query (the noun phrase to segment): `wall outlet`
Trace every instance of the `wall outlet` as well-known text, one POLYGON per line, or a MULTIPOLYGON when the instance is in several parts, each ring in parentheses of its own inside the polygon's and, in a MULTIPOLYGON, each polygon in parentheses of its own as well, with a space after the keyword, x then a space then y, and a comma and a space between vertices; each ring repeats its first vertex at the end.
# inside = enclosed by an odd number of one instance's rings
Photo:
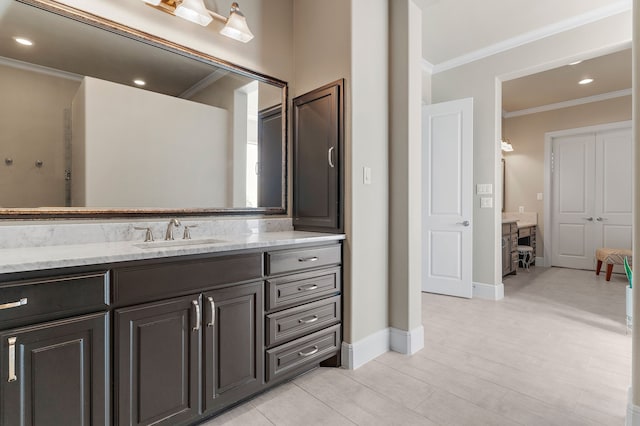
POLYGON ((518 208, 518 212, 520 213, 524 213, 525 209, 524 211, 524 206, 519 206, 518 208))
POLYGON ((489 197, 482 197, 481 199, 481 203, 480 207, 483 208, 492 208, 493 206, 493 198, 489 197))
POLYGON ((543 200, 543 193, 537 193, 537 200, 543 200))

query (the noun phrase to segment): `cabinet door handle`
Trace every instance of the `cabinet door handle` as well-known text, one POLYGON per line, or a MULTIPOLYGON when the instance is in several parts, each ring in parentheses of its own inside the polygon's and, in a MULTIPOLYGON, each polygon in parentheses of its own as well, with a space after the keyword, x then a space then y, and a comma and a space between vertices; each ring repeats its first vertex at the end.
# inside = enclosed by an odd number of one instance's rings
POLYGON ((318 257, 314 256, 314 257, 303 258, 299 258, 298 261, 301 262, 314 262, 318 260, 318 257))
POLYGON ((588 221, 592 221, 594 220, 593 217, 583 217, 583 219, 588 221))
POLYGON ((318 288, 318 286, 314 284, 313 284, 311 285, 310 285, 298 287, 298 291, 310 291, 314 290, 318 288))
POLYGON ((16 369, 15 364, 16 361, 15 346, 17 338, 15 337, 9 337, 8 340, 8 382, 12 382, 17 381, 16 369))
POLYGON ((596 220, 597 221, 598 221, 600 222, 608 219, 601 217, 597 217, 596 220))
POLYGON ((314 346, 312 350, 308 352, 302 352, 302 351, 298 353, 299 355, 300 356, 305 357, 310 356, 318 352, 319 351, 319 347, 317 346, 318 345, 314 346))
POLYGON ((330 147, 328 151, 328 163, 331 168, 334 168, 335 166, 333 162, 332 155, 333 152, 335 147, 330 147))
POLYGON ((206 325, 209 327, 213 327, 215 324, 215 302, 213 298, 213 297, 208 296, 207 299, 209 301, 210 305, 211 317, 211 321, 206 325))
POLYGON ((195 321, 195 326, 193 327, 193 331, 198 331, 200 328, 201 319, 200 306, 197 300, 193 300, 192 303, 195 309, 196 320, 195 321))
POLYGON ((299 318, 299 323, 303 324, 307 324, 312 323, 318 321, 319 317, 317 315, 313 315, 313 316, 300 319, 299 318))
POLYGON ((2 304, 0 306, 0 310, 9 309, 19 307, 27 304, 28 303, 28 299, 27 298, 23 298, 19 300, 19 301, 2 304))

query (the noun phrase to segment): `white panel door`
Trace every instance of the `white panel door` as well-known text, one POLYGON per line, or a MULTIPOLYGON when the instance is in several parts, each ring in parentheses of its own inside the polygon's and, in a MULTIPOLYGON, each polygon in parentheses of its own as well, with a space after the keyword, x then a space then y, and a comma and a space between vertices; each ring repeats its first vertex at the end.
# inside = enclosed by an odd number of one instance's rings
MULTIPOLYGON (((552 142, 553 156, 552 183, 553 200, 552 215, 552 265, 580 269, 595 269, 595 250, 600 247, 623 248, 632 249, 632 134, 630 126, 613 129, 555 137, 552 142)), ((624 272, 618 266, 616 272, 624 272)))
MULTIPOLYGON (((630 128, 601 132, 596 135, 596 174, 595 209, 596 245, 600 247, 608 247, 626 249, 632 249, 632 133, 630 128)), ((617 266, 616 272, 623 272, 622 266, 617 266)))
POLYGON ((422 127, 423 132, 422 161, 423 192, 422 203, 422 268, 422 291, 470 298, 472 294, 472 256, 473 170, 473 99, 470 98, 442 103, 423 106, 422 127))
POLYGON ((594 242, 595 160, 595 133, 582 134, 553 138, 553 209, 552 250, 552 265, 580 269, 592 269, 594 254, 593 250, 594 242))

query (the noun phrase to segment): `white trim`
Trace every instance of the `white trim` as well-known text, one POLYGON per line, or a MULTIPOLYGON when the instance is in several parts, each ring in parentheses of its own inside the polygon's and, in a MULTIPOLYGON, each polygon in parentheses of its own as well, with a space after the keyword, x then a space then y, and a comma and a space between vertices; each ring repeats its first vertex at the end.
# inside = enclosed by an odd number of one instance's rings
POLYGON ((507 119, 510 118, 543 112, 582 105, 584 104, 602 101, 632 95, 632 88, 600 94, 556 103, 544 105, 526 109, 503 113, 503 118, 507 119))
POLYGON ((633 392, 632 387, 628 387, 628 392, 627 413, 626 415, 625 426, 640 426, 640 406, 633 404, 633 392))
POLYGON ((422 60, 421 67, 422 65, 422 70, 430 74, 433 74, 434 68, 435 67, 434 64, 430 63, 430 62, 423 58, 422 60))
POLYGON ((3 65, 14 68, 33 72, 54 77, 75 81, 82 81, 83 77, 82 75, 55 69, 22 61, 4 57, 0 57, 0 65, 3 65))
POLYGON ((473 297, 481 299, 491 300, 496 301, 504 299, 504 284, 500 283, 497 285, 474 282, 472 283, 473 293, 473 297))
POLYGON ((633 122, 629 119, 628 121, 616 122, 550 132, 545 133, 544 158, 544 199, 543 220, 545 225, 543 234, 544 248, 543 253, 544 261, 543 265, 546 267, 552 267, 552 237, 551 233, 552 227, 552 203, 553 199, 552 188, 552 182, 551 159, 553 138, 561 137, 576 134, 606 131, 616 129, 632 127, 633 122))
POLYGON ((395 328, 390 328, 390 349, 393 351, 408 355, 412 355, 424 348, 424 327, 421 325, 409 331, 407 331, 395 328))
POLYGON ((205 77, 177 96, 179 98, 185 99, 189 99, 212 84, 228 74, 229 71, 221 69, 216 69, 215 71, 205 77))
POLYGON ((342 342, 341 363, 344 368, 351 369, 356 369, 379 356, 389 351, 390 333, 390 329, 386 328, 353 343, 342 342))
POLYGON ((535 259, 535 265, 544 266, 544 257, 539 257, 538 255, 535 259))
POLYGON ((632 9, 632 0, 618 0, 609 5, 564 20, 520 35, 477 50, 443 62, 435 65, 433 69, 433 74, 435 74, 461 66, 496 54, 570 30, 628 11, 632 9))

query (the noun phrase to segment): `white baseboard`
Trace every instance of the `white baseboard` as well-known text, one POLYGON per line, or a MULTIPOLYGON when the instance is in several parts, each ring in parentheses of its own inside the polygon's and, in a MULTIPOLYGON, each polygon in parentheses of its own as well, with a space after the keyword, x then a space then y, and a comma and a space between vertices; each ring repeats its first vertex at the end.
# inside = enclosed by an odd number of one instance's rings
POLYGON ((424 327, 421 325, 415 328, 410 331, 406 331, 395 328, 390 328, 390 349, 396 352, 408 355, 412 355, 423 348, 424 348, 424 327))
POLYGON ((356 369, 379 356, 389 351, 390 333, 390 329, 386 328, 354 343, 342 342, 341 362, 343 367, 349 369, 356 369))
POLYGON ((497 301, 504 298, 504 284, 502 283, 496 285, 481 283, 472 282, 472 286, 473 290, 472 295, 477 298, 497 301))
POLYGON ((628 397, 627 412, 626 417, 625 426, 640 426, 640 407, 632 403, 633 397, 632 389, 630 386, 628 392, 628 397))

